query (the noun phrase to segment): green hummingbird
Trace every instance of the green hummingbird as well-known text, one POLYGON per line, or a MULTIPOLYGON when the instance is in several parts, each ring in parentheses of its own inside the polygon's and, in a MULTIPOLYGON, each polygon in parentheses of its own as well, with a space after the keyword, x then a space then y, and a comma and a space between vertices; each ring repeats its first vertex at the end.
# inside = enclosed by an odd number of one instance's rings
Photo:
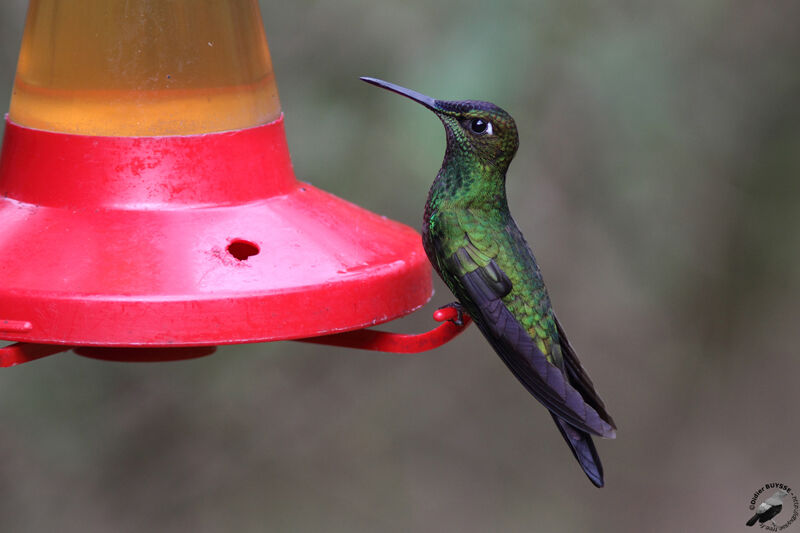
POLYGON ((363 81, 410 98, 434 112, 444 125, 447 142, 443 162, 430 190, 425 208, 422 232, 423 245, 431 264, 459 301, 449 305, 469 315, 500 357, 525 388, 549 410, 558 428, 581 467, 594 485, 603 487, 603 467, 590 435, 614 439, 616 426, 577 357, 554 313, 536 260, 510 213, 505 188, 506 172, 518 148, 517 128, 511 115, 492 103, 480 101, 442 101, 379 79, 362 77, 363 81))

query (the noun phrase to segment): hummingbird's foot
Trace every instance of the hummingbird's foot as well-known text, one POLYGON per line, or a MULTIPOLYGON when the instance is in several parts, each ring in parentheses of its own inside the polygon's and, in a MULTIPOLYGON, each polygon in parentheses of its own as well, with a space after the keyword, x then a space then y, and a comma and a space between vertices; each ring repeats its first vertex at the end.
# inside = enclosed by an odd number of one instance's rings
POLYGON ((464 325, 464 320, 463 320, 465 311, 463 307, 460 303, 456 301, 438 308, 437 312, 440 311, 451 309, 456 312, 456 316, 453 318, 445 318, 455 325, 460 327, 464 325))

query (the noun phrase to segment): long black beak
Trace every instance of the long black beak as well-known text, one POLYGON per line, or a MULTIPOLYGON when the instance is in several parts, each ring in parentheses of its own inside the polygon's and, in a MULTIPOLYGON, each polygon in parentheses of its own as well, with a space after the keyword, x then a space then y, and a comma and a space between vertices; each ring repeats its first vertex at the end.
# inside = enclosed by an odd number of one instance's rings
POLYGON ((361 80, 378 87, 383 88, 404 96, 421 104, 433 111, 441 111, 435 99, 412 90, 379 79, 368 77, 360 77, 361 80))

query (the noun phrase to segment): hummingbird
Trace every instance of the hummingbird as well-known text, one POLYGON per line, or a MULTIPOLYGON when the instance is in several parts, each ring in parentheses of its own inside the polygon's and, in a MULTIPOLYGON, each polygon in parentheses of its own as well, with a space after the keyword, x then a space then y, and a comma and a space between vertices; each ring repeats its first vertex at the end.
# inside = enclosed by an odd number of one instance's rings
POLYGON ((507 170, 518 148, 518 134, 515 122, 509 113, 492 103, 472 100, 456 101, 437 100, 412 90, 376 78, 362 77, 363 81, 409 98, 431 110, 443 123, 446 134, 446 149, 442 165, 430 189, 424 211, 422 234, 423 247, 433 267, 458 301, 448 305, 458 311, 458 322, 462 321, 464 311, 468 314, 502 360, 527 390, 549 410, 561 434, 588 478, 597 487, 603 487, 603 468, 591 436, 615 438, 616 426, 577 357, 553 311, 542 275, 532 252, 510 213, 505 186, 507 170))

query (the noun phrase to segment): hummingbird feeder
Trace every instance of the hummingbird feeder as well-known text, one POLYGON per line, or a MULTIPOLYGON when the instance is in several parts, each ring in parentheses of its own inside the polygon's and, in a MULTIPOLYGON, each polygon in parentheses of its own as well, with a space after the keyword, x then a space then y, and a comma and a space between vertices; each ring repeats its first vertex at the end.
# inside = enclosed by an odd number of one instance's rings
POLYGON ((210 355, 216 345, 281 340, 296 340, 396 352, 416 352, 442 345, 464 328, 452 322, 449 309, 434 315, 443 324, 422 335, 402 335, 363 329, 407 314, 426 304, 432 292, 431 272, 417 232, 295 179, 269 53, 257 0, 86 0, 78 6, 53 0, 30 0, 0 161, 0 339, 17 343, 0 348, 0 366, 9 366, 68 350, 90 357, 123 361, 163 361, 210 355))

